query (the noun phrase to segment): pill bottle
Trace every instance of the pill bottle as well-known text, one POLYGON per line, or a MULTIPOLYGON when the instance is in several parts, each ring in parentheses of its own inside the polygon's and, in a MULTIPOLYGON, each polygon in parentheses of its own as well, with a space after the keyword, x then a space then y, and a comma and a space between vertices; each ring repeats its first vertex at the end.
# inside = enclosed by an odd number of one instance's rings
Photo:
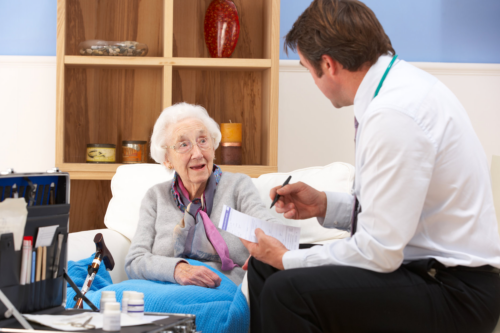
POLYGON ((100 312, 103 313, 104 311, 104 304, 108 302, 116 302, 116 295, 115 291, 103 291, 101 295, 100 306, 100 312))
POLYGON ((131 293, 134 293, 134 291, 124 291, 122 295, 122 313, 123 313, 127 314, 128 304, 130 297, 131 293))
POLYGON ((116 302, 106 302, 104 306, 105 308, 103 314, 103 331, 120 331, 121 327, 121 320, 120 303, 116 302))
POLYGON ((131 316, 141 318, 144 316, 144 294, 140 292, 134 292, 130 294, 128 303, 127 312, 129 316, 131 316))

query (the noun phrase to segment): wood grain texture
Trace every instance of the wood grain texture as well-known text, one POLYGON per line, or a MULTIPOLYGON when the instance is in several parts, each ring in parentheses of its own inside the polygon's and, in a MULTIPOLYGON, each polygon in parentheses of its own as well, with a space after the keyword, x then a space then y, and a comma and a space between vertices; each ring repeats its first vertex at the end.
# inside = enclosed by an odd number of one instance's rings
POLYGON ((173 57, 173 45, 174 13, 174 0, 164 0, 163 28, 164 44, 164 51, 163 53, 164 57, 173 57))
POLYGON ((117 145, 117 162, 121 162, 121 140, 149 140, 151 135, 153 126, 162 109, 162 69, 123 69, 79 68, 66 68, 65 102, 64 149, 65 162, 76 163, 85 163, 86 145, 90 143, 111 143, 117 145))
MULTIPOLYGON (((186 102, 203 106, 217 123, 230 122, 242 123, 243 129, 243 165, 262 165, 261 155, 262 129, 262 72, 209 71, 201 70, 183 70, 174 70, 173 75, 172 100, 173 104, 180 102, 186 102)), ((220 151, 216 150, 216 161, 220 161, 220 151)))
POLYGON ((139 0, 67 0, 66 55, 78 55, 78 45, 81 41, 96 39, 111 41, 136 41, 147 44, 149 49, 147 56, 163 56, 164 49, 163 28, 163 19, 164 11, 163 0, 149 0, 145 1, 139 0))
POLYGON ((71 180, 70 201, 71 207, 70 209, 69 232, 74 232, 105 228, 104 221, 104 217, 110 200, 112 196, 111 191, 111 181, 107 180, 71 180))
POLYGON ((63 163, 64 159, 64 131, 62 130, 64 127, 64 105, 65 77, 65 70, 64 58, 66 27, 66 0, 57 0, 57 34, 56 57, 56 133, 56 159, 55 164, 56 166, 63 163))
POLYGON ((172 105, 172 82, 173 70, 172 66, 164 66, 163 70, 162 83, 162 107, 163 109, 168 107, 172 105))
POLYGON ((279 50, 280 26, 279 22, 280 16, 280 0, 270 0, 265 3, 264 10, 264 56, 271 59, 271 68, 263 72, 263 109, 262 126, 263 130, 262 155, 263 163, 272 166, 277 166, 278 162, 278 121, 279 99, 279 50))
MULTIPOLYGON (((210 58, 208 50, 205 44, 203 27, 205 14, 211 0, 174 0, 173 53, 174 57, 189 57, 210 58)), ((263 51, 263 11, 264 3, 271 0, 233 0, 237 8, 240 22, 240 36, 235 51, 231 58, 264 58, 263 51)))

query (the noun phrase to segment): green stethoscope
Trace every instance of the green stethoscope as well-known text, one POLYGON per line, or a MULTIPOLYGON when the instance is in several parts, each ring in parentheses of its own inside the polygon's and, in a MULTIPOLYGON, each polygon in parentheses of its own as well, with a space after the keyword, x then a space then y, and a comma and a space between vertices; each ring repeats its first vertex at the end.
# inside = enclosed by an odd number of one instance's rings
POLYGON ((375 98, 378 94, 388 74, 396 60, 398 56, 399 55, 394 55, 394 56, 391 61, 382 77, 376 90, 373 98, 375 98))

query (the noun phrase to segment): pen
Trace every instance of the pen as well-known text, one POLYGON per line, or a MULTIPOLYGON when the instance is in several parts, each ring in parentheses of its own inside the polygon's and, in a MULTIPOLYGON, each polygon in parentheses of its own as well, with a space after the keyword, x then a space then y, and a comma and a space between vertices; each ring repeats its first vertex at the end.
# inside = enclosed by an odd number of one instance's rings
POLYGON ((33 184, 33 187, 31 189, 29 199, 28 206, 33 206, 35 202, 36 197, 36 193, 38 185, 37 184, 33 184))
POLYGON ((29 259, 30 243, 29 239, 27 236, 23 238, 22 255, 21 271, 20 276, 20 285, 25 285, 27 280, 27 276, 28 266, 31 263, 28 263, 29 259))
POLYGON ((12 187, 12 198, 18 198, 17 184, 14 184, 12 187))
POLYGON ((49 205, 54 205, 55 203, 55 184, 52 182, 50 185, 49 203, 49 205))
POLYGON ((42 252, 41 269, 41 279, 42 281, 46 279, 46 270, 47 266, 46 262, 47 252, 47 247, 43 246, 45 247, 42 247, 42 252))
MULTIPOLYGON (((276 195, 270 207, 271 209, 279 199, 280 195, 276 194, 276 195)), ((288 185, 289 181, 291 180, 292 176, 289 176, 283 184, 282 187, 283 187, 287 185, 288 185)))
POLYGON ((37 252, 35 251, 33 251, 32 254, 32 262, 31 275, 30 280, 31 278, 31 283, 35 283, 36 262, 36 256, 37 252))
POLYGON ((63 238, 64 240, 64 236, 63 234, 59 234, 58 237, 57 247, 55 251, 55 255, 53 267, 53 278, 57 278, 58 271, 59 267, 60 253, 61 255, 62 246, 63 238))

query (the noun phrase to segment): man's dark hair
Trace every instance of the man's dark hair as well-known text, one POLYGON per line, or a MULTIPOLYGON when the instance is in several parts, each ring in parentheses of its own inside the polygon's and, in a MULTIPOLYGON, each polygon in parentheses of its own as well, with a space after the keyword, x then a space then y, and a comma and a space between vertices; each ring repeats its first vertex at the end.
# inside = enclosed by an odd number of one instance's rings
POLYGON ((284 49, 288 55, 288 49, 295 51, 299 50, 315 69, 319 78, 323 73, 321 68, 322 56, 327 55, 338 62, 346 69, 353 72, 358 70, 365 63, 374 64, 382 54, 396 54, 382 26, 371 9, 361 2, 356 0, 314 0, 311 4, 299 17, 285 38, 284 49))

